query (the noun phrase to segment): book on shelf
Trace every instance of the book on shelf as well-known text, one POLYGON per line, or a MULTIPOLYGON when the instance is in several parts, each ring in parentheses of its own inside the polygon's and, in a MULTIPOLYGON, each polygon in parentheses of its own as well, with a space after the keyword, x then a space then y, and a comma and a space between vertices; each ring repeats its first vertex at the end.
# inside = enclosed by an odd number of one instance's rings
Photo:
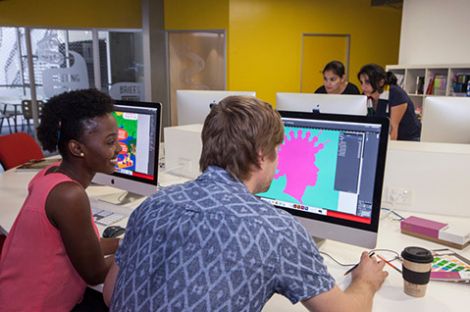
POLYGON ((452 83, 452 92, 454 96, 466 96, 467 89, 468 85, 468 83, 470 80, 470 74, 466 73, 457 73, 454 77, 452 83))
POLYGON ((56 158, 47 158, 45 159, 34 159, 30 160, 23 164, 18 166, 15 170, 18 171, 38 171, 60 161, 60 159, 56 158))
POLYGON ((436 75, 435 74, 434 79, 433 95, 445 95, 446 91, 446 83, 447 77, 444 75, 436 75))
POLYGON ((429 78, 428 87, 426 89, 426 94, 428 95, 432 95, 434 92, 434 77, 430 77, 432 78, 429 78))
POLYGON ((416 94, 423 94, 424 92, 424 87, 425 77, 423 76, 417 76, 416 83, 416 94))

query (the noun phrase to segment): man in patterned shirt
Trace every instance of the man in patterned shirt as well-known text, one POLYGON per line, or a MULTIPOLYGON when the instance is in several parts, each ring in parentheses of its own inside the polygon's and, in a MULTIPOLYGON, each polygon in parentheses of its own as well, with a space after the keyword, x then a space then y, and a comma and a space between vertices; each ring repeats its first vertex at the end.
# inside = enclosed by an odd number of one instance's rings
POLYGON ((352 273, 352 283, 344 292, 337 287, 314 243, 306 231, 291 215, 260 200, 254 194, 267 190, 275 173, 278 146, 282 143, 284 133, 280 118, 270 105, 251 97, 230 96, 224 99, 212 109, 205 121, 202 133, 203 148, 200 163, 202 174, 196 180, 162 189, 144 202, 131 214, 123 243, 116 254, 116 262, 106 280, 104 294, 108 302, 113 289, 111 311, 260 311, 274 293, 283 294, 293 303, 300 301, 311 311, 342 311, 371 310, 373 294, 379 289, 387 274, 381 263, 363 253, 360 264, 352 273))

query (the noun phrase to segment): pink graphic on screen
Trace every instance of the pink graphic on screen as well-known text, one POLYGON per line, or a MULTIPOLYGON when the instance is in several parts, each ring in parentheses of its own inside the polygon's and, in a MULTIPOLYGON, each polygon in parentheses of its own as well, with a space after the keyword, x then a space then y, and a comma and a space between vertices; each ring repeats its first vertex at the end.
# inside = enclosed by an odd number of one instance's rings
POLYGON ((273 178, 277 178, 286 175, 286 185, 284 192, 298 200, 300 202, 307 186, 316 186, 319 169, 315 163, 317 153, 330 141, 328 140, 322 143, 318 143, 320 132, 309 141, 311 132, 307 131, 304 138, 302 138, 302 130, 298 129, 296 138, 292 129, 289 133, 291 140, 285 135, 284 141, 280 148, 278 155, 278 171, 273 178))

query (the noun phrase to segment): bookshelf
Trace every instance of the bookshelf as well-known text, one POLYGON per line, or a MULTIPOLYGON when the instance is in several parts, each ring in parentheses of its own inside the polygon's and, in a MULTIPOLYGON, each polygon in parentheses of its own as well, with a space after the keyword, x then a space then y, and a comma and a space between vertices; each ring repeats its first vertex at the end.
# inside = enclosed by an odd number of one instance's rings
POLYGON ((424 97, 436 95, 441 96, 466 96, 467 84, 470 79, 470 64, 449 64, 445 65, 387 65, 385 70, 393 72, 397 76, 399 85, 406 91, 413 101, 415 105, 416 112, 421 116, 424 97))

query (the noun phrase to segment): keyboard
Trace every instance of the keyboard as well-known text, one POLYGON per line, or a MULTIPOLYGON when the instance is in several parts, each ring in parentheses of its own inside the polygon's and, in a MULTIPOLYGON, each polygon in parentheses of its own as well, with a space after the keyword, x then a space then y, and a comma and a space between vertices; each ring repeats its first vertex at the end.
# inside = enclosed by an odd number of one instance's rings
POLYGON ((93 217, 95 222, 99 224, 104 226, 108 226, 113 224, 125 218, 125 215, 124 215, 117 213, 112 212, 105 210, 94 208, 92 208, 93 217))

